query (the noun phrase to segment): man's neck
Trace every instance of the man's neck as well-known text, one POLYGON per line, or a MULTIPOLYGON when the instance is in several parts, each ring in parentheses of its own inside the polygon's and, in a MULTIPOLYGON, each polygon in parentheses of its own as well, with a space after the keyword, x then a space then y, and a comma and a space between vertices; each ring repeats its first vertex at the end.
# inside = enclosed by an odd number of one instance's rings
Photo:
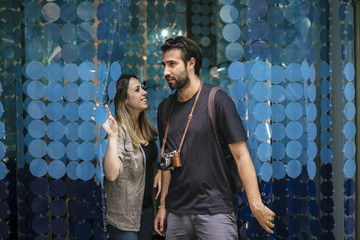
POLYGON ((200 87, 200 82, 201 84, 199 77, 195 75, 195 76, 190 78, 190 82, 188 86, 186 88, 179 90, 177 90, 177 101, 182 102, 188 101, 190 99, 196 94, 200 87))

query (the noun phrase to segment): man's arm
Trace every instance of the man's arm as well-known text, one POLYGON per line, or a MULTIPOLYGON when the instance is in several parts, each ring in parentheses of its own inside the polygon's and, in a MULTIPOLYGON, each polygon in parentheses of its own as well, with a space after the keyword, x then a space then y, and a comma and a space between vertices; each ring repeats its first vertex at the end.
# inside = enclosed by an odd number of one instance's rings
POLYGON ((165 200, 168 193, 168 189, 171 177, 171 173, 170 170, 165 170, 163 171, 162 172, 162 187, 161 192, 160 203, 158 211, 154 221, 154 230, 161 236, 165 236, 164 225, 166 217, 166 209, 165 200))
POLYGON ((254 216, 262 227, 269 233, 271 234, 273 233, 272 229, 274 226, 273 222, 275 215, 275 213, 265 206, 262 202, 258 186, 258 183, 254 166, 248 150, 247 144, 245 140, 229 144, 229 147, 233 156, 236 161, 239 173, 241 179, 246 192, 250 208, 254 216))

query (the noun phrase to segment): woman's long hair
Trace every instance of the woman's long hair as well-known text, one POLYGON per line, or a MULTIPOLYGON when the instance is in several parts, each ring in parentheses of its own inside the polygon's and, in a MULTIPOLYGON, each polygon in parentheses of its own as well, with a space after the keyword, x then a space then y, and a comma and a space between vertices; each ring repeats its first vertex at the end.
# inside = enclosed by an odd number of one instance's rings
POLYGON ((116 86, 116 93, 114 98, 115 112, 115 118, 120 126, 124 126, 128 132, 129 135, 132 141, 133 145, 138 146, 146 144, 148 142, 155 141, 157 134, 154 127, 146 115, 145 110, 140 113, 138 121, 141 132, 143 136, 144 140, 143 140, 138 136, 136 126, 136 122, 125 102, 127 98, 127 92, 129 84, 130 78, 139 79, 135 75, 131 74, 122 74, 118 80, 116 86))

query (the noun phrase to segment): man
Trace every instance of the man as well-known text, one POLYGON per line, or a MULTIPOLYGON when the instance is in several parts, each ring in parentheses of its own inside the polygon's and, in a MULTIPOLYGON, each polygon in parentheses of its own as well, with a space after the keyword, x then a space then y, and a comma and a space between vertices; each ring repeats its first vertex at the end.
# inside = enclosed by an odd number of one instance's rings
MULTIPOLYGON (((212 86, 200 81, 199 74, 202 61, 202 56, 199 47, 190 39, 183 37, 175 37, 167 40, 162 46, 162 63, 164 67, 164 75, 171 89, 176 89, 176 93, 170 96, 159 105, 158 112, 158 125, 160 144, 166 139, 165 149, 169 152, 177 150, 182 146, 180 155, 182 166, 171 170, 163 170, 162 190, 159 209, 154 224, 155 231, 168 239, 204 239, 208 240, 217 239, 238 239, 236 218, 234 212, 233 193, 231 189, 231 182, 230 171, 220 147, 208 113, 208 97, 212 86), (167 217, 167 228, 165 231, 165 221, 167 217), (164 140, 165 132, 168 133, 164 140), (186 125, 190 122, 186 131, 186 125), (194 109, 192 114, 189 113, 194 109)), ((220 132, 226 141, 237 164, 239 173, 247 195, 249 204, 253 214, 260 224, 267 232, 272 233, 273 222, 275 214, 263 204, 260 196, 256 174, 246 143, 247 138, 233 102, 224 91, 220 90, 215 95, 215 105, 217 125, 220 132)))

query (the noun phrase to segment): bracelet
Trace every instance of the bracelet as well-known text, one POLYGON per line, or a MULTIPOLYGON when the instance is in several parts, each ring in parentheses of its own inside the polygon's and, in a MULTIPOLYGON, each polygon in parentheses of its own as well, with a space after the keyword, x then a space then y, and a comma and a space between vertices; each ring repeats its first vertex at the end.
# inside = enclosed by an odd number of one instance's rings
POLYGON ((165 208, 165 206, 158 206, 158 209, 163 208, 165 208))

